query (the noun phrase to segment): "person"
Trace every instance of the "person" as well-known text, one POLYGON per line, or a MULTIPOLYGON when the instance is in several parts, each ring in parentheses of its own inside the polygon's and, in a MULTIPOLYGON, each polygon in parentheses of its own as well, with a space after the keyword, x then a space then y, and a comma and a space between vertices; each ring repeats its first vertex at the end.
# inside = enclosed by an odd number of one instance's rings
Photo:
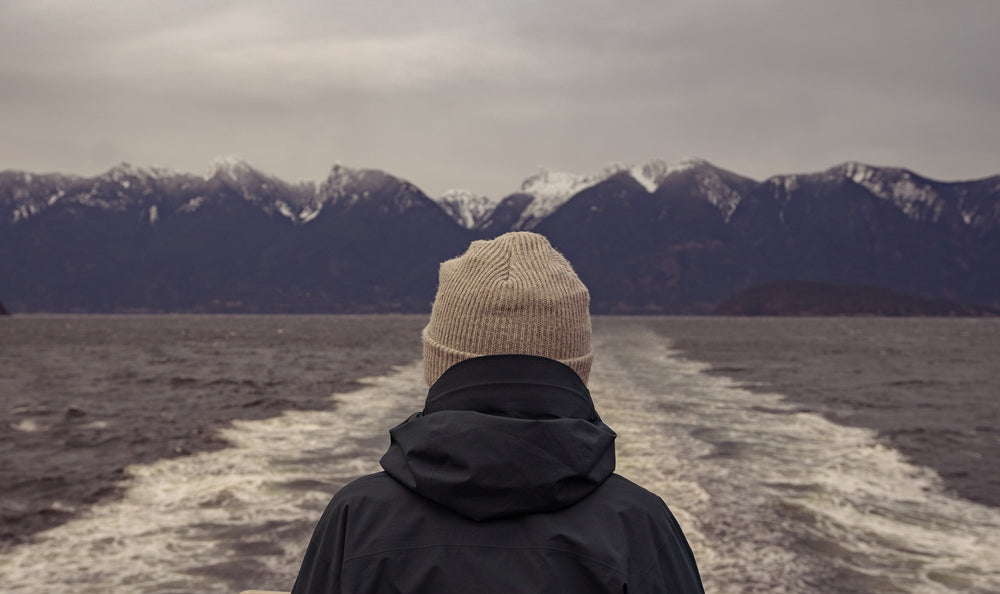
POLYGON ((599 418, 586 385, 593 360, 588 292, 566 259, 540 234, 514 231, 492 240, 474 241, 463 255, 441 264, 438 288, 429 322, 422 332, 424 375, 429 388, 424 407, 390 431, 390 446, 380 461, 383 471, 351 481, 334 496, 316 526, 291 593, 295 594, 361 593, 541 592, 703 593, 696 561, 675 518, 659 497, 615 473, 614 432, 599 418))

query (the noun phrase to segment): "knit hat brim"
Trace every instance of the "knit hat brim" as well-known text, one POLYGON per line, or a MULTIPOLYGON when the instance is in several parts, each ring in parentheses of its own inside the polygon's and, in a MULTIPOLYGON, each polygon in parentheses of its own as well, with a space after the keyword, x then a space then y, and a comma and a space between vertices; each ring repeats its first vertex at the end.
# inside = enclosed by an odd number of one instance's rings
POLYGON ((554 249, 545 237, 532 232, 511 232, 489 241, 474 241, 463 255, 441 264, 438 289, 429 322, 423 331, 425 379, 430 386, 451 366, 463 360, 480 356, 513 354, 541 356, 565 363, 587 382, 593 357, 588 291, 564 256, 554 249))
MULTIPOLYGON (((422 329, 423 354, 425 378, 428 385, 432 385, 448 368, 464 360, 499 353, 472 353, 456 350, 440 343, 430 336, 429 326, 422 329)), ((585 384, 588 381, 594 355, 593 350, 581 356, 570 358, 554 359, 568 366, 578 374, 585 384)), ((541 356, 548 356, 544 354, 523 352, 525 353, 502 353, 506 354, 523 354, 541 356)))

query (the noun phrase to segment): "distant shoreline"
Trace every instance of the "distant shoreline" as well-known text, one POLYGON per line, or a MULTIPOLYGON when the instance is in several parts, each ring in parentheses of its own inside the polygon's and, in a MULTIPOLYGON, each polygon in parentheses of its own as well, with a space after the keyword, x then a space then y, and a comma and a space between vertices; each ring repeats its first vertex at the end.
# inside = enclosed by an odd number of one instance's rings
POLYGON ((971 305, 943 299, 928 299, 875 286, 840 284, 809 281, 777 281, 753 286, 743 290, 727 298, 713 310, 712 315, 735 316, 816 317, 1000 317, 1000 311, 986 307, 971 305))

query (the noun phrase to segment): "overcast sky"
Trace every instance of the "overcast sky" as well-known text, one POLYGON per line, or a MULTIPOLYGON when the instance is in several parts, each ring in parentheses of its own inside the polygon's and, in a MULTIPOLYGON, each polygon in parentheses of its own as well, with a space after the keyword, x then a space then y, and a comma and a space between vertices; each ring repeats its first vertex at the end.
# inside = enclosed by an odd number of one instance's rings
POLYGON ((817 171, 847 160, 906 167, 933 178, 956 181, 1000 173, 1000 0, 699 0, 693 1, 607 0, 221 0, 0 0, 0 169, 95 174, 121 161, 204 174, 214 157, 235 154, 286 180, 324 179, 332 163, 384 169, 437 196, 450 188, 464 188, 494 196, 508 194, 540 167, 591 174, 611 162, 640 163, 656 157, 673 162, 693 155, 759 180, 778 173, 817 171))

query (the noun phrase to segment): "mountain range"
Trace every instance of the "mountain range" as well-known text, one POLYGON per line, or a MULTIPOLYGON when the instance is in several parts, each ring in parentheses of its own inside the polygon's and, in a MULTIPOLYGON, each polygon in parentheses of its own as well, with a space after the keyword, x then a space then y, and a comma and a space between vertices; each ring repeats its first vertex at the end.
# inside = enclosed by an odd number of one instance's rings
POLYGON ((518 229, 542 233, 567 256, 590 289, 594 313, 707 314, 728 296, 744 288, 769 281, 797 280, 877 286, 923 297, 1000 308, 1000 176, 964 182, 938 182, 908 170, 848 162, 817 173, 776 175, 759 182, 694 158, 676 164, 657 160, 635 166, 615 163, 589 176, 542 170, 527 178, 517 190, 499 199, 457 189, 432 199, 412 183, 380 170, 334 165, 323 182, 288 183, 233 157, 216 161, 205 176, 121 164, 95 177, 0 171, 0 299, 14 312, 427 312, 434 294, 438 263, 461 253, 470 241, 518 229))

